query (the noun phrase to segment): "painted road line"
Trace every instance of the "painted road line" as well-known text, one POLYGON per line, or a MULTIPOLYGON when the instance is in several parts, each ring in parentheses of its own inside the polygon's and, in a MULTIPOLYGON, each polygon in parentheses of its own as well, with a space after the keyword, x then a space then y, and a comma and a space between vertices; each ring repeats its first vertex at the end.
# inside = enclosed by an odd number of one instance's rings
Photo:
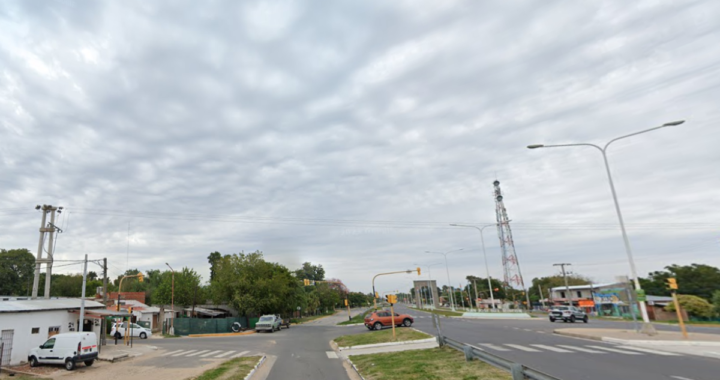
POLYGON ((560 345, 557 346, 561 347, 582 352, 598 354, 605 354, 606 352, 595 350, 590 349, 576 346, 560 345))
POLYGON ((489 348, 493 350, 500 351, 509 351, 511 350, 502 347, 491 344, 482 343, 478 343, 478 345, 489 348))
POLYGON ((221 358, 232 354, 236 351, 232 350, 234 351, 228 351, 220 355, 215 356, 215 358, 221 358))
POLYGON ((539 352, 541 351, 533 348, 527 347, 521 345, 511 344, 505 344, 505 346, 506 346, 518 349, 519 350, 529 352, 539 352))
POLYGON ((198 350, 188 350, 190 351, 186 351, 182 352, 172 355, 174 357, 183 356, 190 353, 197 351, 198 350))
POLYGON ((571 353, 574 351, 566 350, 564 349, 551 346, 536 344, 531 345, 531 346, 543 349, 550 351, 562 353, 571 353))
POLYGON ((202 350, 197 352, 196 352, 189 355, 187 355, 187 357, 191 357, 208 352, 211 350, 202 350))
POLYGON ((167 356, 181 352, 186 351, 184 350, 175 350, 177 351, 172 351, 164 354, 160 356, 167 356))
POLYGON ((326 354, 328 358, 334 359, 338 358, 337 354, 333 351, 326 351, 326 354))
POLYGON ((638 351, 648 353, 664 356, 683 356, 675 353, 660 351, 650 349, 632 346, 619 346, 619 348, 638 351))
POLYGON ((218 354, 224 351, 220 350, 216 350, 218 351, 213 351, 202 355, 199 357, 206 357, 218 354))
POLYGON ((680 380, 692 380, 694 379, 687 378, 687 377, 675 376, 669 376, 672 378, 680 380))
POLYGON ((537 331, 537 333, 545 334, 547 332, 543 331, 537 331))
POLYGON ((642 355, 641 353, 637 352, 625 351, 617 349, 607 347, 597 346, 586 346, 589 347, 594 348, 611 352, 629 355, 642 355))
POLYGON ((232 356, 231 358, 237 358, 242 356, 250 352, 251 351, 245 351, 241 352, 232 356))

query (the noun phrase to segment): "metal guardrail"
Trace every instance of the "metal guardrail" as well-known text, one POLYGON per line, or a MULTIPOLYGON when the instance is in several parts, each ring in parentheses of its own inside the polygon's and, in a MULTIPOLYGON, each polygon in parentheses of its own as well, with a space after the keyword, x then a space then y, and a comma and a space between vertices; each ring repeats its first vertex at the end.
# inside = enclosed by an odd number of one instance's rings
POLYGON ((464 352, 467 360, 478 359, 483 361, 496 367, 510 372, 513 380, 524 380, 528 379, 535 380, 561 380, 558 378, 538 371, 487 352, 443 336, 441 339, 443 344, 460 351, 464 352))

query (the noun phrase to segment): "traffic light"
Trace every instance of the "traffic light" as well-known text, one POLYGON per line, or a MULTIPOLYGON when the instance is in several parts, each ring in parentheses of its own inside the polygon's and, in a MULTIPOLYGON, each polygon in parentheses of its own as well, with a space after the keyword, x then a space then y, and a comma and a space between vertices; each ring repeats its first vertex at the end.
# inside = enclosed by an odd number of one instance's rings
POLYGON ((388 299, 390 304, 396 304, 397 302, 397 296, 393 294, 391 294, 388 299))
POLYGON ((142 273, 138 273, 138 276, 139 282, 144 282, 144 275, 142 273))
POLYGON ((116 306, 116 311, 118 311, 119 313, 120 309, 120 305, 119 302, 116 306))
POLYGON ((348 301, 346 298, 344 301, 345 306, 348 306, 348 301))
POLYGON ((132 314, 133 308, 134 307, 130 306, 128 308, 128 313, 131 314, 132 314))
POLYGON ((416 268, 418 275, 419 277, 421 274, 421 268, 419 267, 416 268))
POLYGON ((678 289, 676 278, 668 278, 667 281, 667 287, 674 290, 678 289))
POLYGON ((304 286, 309 286, 310 284, 309 285, 309 280, 307 279, 305 279, 303 280, 304 286))
POLYGON ((380 297, 379 296, 378 292, 375 292, 375 297, 376 299, 380 297))

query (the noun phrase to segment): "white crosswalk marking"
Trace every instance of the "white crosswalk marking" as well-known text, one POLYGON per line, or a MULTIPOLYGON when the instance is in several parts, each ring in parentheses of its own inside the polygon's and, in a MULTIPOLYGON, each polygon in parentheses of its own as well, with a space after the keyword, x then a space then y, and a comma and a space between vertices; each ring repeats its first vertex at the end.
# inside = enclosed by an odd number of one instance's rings
POLYGON ((502 347, 491 344, 479 343, 478 345, 489 348, 493 350, 500 351, 509 351, 511 350, 502 347))
POLYGON ((531 346, 543 349, 550 351, 562 353, 569 353, 574 352, 568 350, 551 346, 536 344, 531 345, 531 346))
POLYGON ((186 350, 175 350, 177 351, 172 351, 164 354, 161 356, 167 356, 177 353, 185 351, 186 350))
POLYGON ((206 357, 218 354, 224 351, 220 350, 216 350, 218 351, 213 351, 202 355, 199 357, 206 357))
POLYGON ((595 350, 590 349, 576 346, 560 345, 557 346, 561 347, 582 352, 598 354, 605 354, 606 352, 595 350))
POLYGON ((184 356, 184 355, 197 351, 195 350, 188 350, 190 351, 185 351, 172 355, 174 357, 180 356, 184 356))
POLYGON ((662 351, 653 350, 651 349, 632 346, 619 346, 619 348, 638 351, 648 353, 650 353, 663 356, 682 356, 682 355, 674 353, 662 351))
POLYGON ((511 347, 522 351, 531 352, 539 352, 541 351, 533 348, 527 347, 521 345, 511 344, 505 344, 505 346, 511 347))
POLYGON ((231 358, 237 358, 242 356, 250 352, 251 351, 245 351, 241 352, 232 356, 231 358))
POLYGON ((190 357, 194 356, 208 352, 210 350, 204 350, 200 351, 193 353, 189 355, 186 356, 190 357))
POLYGON ((328 358, 338 358, 337 353, 336 353, 333 351, 326 351, 326 354, 328 358))
POLYGON ((625 351, 617 349, 607 347, 599 346, 587 346, 589 347, 607 351, 617 353, 628 355, 642 355, 641 353, 637 352, 625 351))
POLYGON ((220 355, 215 356, 215 358, 220 358, 230 355, 236 351, 228 351, 220 355))

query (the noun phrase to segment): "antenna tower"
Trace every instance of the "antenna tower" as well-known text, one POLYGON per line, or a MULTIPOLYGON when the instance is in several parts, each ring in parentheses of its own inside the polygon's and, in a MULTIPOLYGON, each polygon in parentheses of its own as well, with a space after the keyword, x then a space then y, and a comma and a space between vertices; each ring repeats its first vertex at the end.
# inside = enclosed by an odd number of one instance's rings
POLYGON ((493 181, 494 189, 494 196, 496 204, 496 215, 498 234, 500 242, 504 272, 504 287, 519 288, 524 292, 528 308, 532 308, 529 301, 529 295, 525 287, 514 245, 511 228, 509 222, 507 211, 504 205, 503 197, 499 180, 493 181))

